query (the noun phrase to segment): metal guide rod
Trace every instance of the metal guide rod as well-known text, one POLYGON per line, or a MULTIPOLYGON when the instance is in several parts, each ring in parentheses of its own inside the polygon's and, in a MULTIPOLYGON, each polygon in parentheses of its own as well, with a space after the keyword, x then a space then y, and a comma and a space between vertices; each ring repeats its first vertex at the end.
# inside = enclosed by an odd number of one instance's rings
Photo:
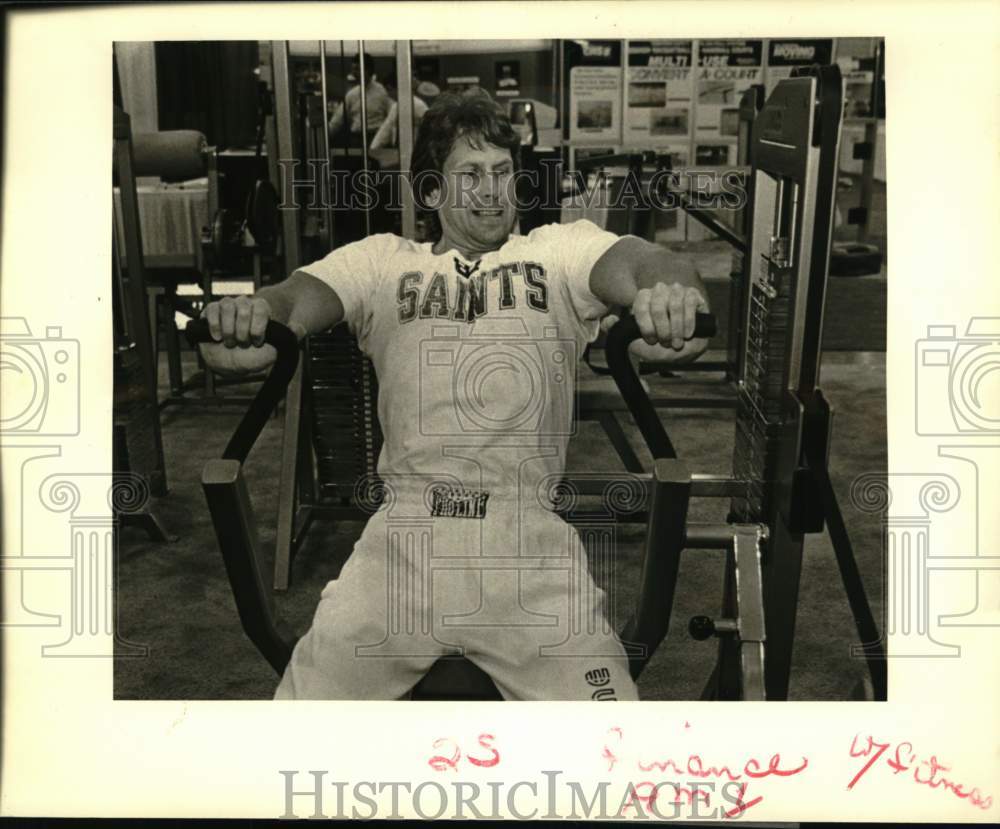
MULTIPOLYGON (((364 40, 358 40, 358 57, 361 112, 361 127, 363 170, 366 177, 369 171, 368 148, 367 113, 366 84, 366 71, 364 49, 364 40)), ((365 236, 371 236, 370 221, 370 208, 366 207, 364 211, 365 227, 365 236)))
POLYGON ((330 165, 331 161, 331 151, 329 129, 326 119, 326 109, 328 98, 326 54, 326 42, 322 40, 318 43, 320 47, 321 73, 321 93, 323 104, 323 120, 324 124, 323 135, 324 158, 320 168, 323 179, 323 186, 321 191, 324 199, 326 244, 327 251, 332 250, 334 245, 333 224, 333 218, 330 165))
MULTIPOLYGON (((810 295, 815 289, 812 270, 813 238, 818 210, 817 185, 820 169, 820 148, 809 147, 806 152, 804 164, 804 173, 801 184, 790 177, 784 181, 788 182, 778 190, 784 200, 794 197, 792 205, 781 204, 777 216, 783 216, 786 209, 794 219, 799 210, 813 219, 802 224, 802 233, 798 236, 798 258, 792 265, 797 271, 792 313, 792 337, 789 351, 788 388, 799 389, 802 385, 801 378, 803 374, 806 333, 806 308, 810 295)), ((815 79, 810 78, 805 81, 812 87, 808 99, 815 100, 818 93, 815 79)), ((787 237, 789 241, 789 255, 794 257, 792 242, 796 237, 790 227, 787 237)), ((810 111, 808 136, 812 134, 814 127, 815 109, 810 111)), ((772 257, 780 268, 780 255, 772 257)), ((784 230, 778 226, 777 233, 781 234, 784 230)))
POLYGON ((813 389, 819 381, 822 357, 822 337, 828 278, 828 268, 833 237, 837 174, 842 127, 842 110, 843 82, 838 70, 835 81, 828 79, 821 84, 819 79, 814 79, 815 94, 824 104, 819 127, 831 143, 828 153, 817 153, 816 166, 817 183, 813 191, 815 203, 811 233, 802 232, 803 246, 808 238, 811 250, 810 296, 803 314, 804 323, 811 330, 819 333, 804 343, 802 365, 799 378, 799 390, 813 389))
POLYGON ((131 333, 127 310, 128 304, 124 283, 124 275, 122 267, 120 245, 118 237, 117 219, 112 206, 112 221, 111 225, 112 233, 113 265, 114 282, 113 286, 115 303, 114 308, 120 322, 116 332, 121 342, 126 344, 133 339, 131 333))
MULTIPOLYGON (((632 473, 627 477, 617 476, 613 474, 581 477, 574 477, 573 472, 567 472, 564 480, 575 494, 586 496, 603 495, 609 486, 623 482, 640 484, 648 491, 652 477, 651 473, 646 472, 632 473)), ((735 497, 745 491, 750 482, 726 476, 692 473, 691 478, 691 497, 726 498, 735 497)))
POLYGON ((563 172, 572 169, 573 158, 572 151, 569 147, 568 116, 568 106, 564 103, 565 85, 565 79, 564 64, 565 60, 563 39, 559 38, 557 42, 558 77, 557 102, 557 112, 561 113, 559 122, 560 128, 560 154, 563 172))
POLYGON ((303 361, 300 361, 286 391, 285 400, 285 413, 282 436, 282 463, 280 469, 278 499, 278 514, 273 579, 273 589, 282 591, 288 590, 293 546, 293 532, 292 523, 296 515, 295 503, 296 499, 296 455, 303 428, 303 361))
POLYGON ((414 132, 413 128, 414 116, 412 86, 412 41, 399 39, 396 43, 397 94, 399 166, 399 182, 402 211, 402 234, 404 238, 416 240, 416 226, 415 207, 409 174, 414 144, 414 132))
MULTIPOLYGON (((345 67, 345 62, 344 41, 340 40, 340 73, 346 82, 347 71, 345 67)), ((348 130, 340 130, 343 137, 343 154, 345 157, 349 156, 350 141, 349 137, 350 133, 348 121, 348 130)), ((346 119, 346 93, 342 105, 342 113, 346 119)))
POLYGON ((752 526, 741 526, 736 528, 733 542, 737 603, 737 631, 740 642, 741 680, 741 698, 745 700, 764 700, 766 696, 765 681, 765 619, 762 598, 762 586, 760 544, 762 537, 759 529, 752 526))
MULTIPOLYGON (((291 92, 288 59, 288 41, 273 41, 272 46, 272 65, 275 90, 275 117, 277 129, 277 152, 278 160, 292 161, 294 157, 292 138, 291 92)), ((295 204, 293 182, 295 177, 294 168, 290 171, 286 170, 282 180, 281 204, 287 207, 280 211, 282 218, 282 242, 284 254, 284 272, 289 275, 300 266, 300 256, 298 226, 298 211, 287 206, 295 204)))
MULTIPOLYGON (((621 145, 625 143, 625 120, 627 109, 628 81, 628 57, 629 43, 628 39, 624 39, 621 42, 621 80, 620 113, 619 122, 620 126, 620 139, 618 143, 621 145)), ((632 208, 630 203, 629 208, 630 214, 632 208)))

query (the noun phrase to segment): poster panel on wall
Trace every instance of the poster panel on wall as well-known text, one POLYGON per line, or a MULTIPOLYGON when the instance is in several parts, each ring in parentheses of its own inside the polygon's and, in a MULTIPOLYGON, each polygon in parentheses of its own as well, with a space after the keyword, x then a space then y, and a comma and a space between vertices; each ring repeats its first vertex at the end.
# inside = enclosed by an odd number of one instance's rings
POLYGON ((628 41, 627 109, 625 142, 629 147, 658 148, 673 145, 686 149, 690 141, 693 88, 693 45, 691 40, 653 40, 649 41, 628 41))
POLYGON ((762 66, 763 44, 762 40, 699 40, 696 81, 695 165, 722 166, 735 163, 736 145, 739 128, 739 102, 744 91, 754 84, 761 83, 763 72, 762 66))
POLYGON ((569 138, 572 143, 600 143, 620 145, 622 138, 622 59, 621 42, 617 40, 567 40, 564 49, 568 69, 569 119, 569 138))

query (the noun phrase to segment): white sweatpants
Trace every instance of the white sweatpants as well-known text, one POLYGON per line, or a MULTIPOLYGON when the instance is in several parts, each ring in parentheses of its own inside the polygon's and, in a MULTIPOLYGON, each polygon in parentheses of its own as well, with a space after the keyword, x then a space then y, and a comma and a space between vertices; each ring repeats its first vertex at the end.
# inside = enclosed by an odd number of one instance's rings
POLYGON ((506 700, 637 700, 623 647, 608 623, 605 592, 597 587, 588 570, 585 550, 579 532, 553 513, 538 509, 528 512, 492 500, 483 519, 427 517, 400 518, 398 508, 373 514, 338 578, 324 588, 310 630, 298 641, 274 699, 398 699, 404 697, 441 655, 461 653, 489 674, 506 700))

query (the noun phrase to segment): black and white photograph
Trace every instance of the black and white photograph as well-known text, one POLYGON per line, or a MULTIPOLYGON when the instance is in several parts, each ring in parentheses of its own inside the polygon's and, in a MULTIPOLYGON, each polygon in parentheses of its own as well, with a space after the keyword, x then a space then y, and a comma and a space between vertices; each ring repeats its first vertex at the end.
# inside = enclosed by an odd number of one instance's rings
POLYGON ((583 130, 590 129, 596 129, 603 130, 609 128, 612 124, 613 102, 609 100, 585 100, 579 102, 577 113, 577 127, 583 130))
POLYGON ((754 821, 995 822, 997 654, 1000 602, 998 423, 1000 316, 990 244, 1000 170, 993 90, 1000 64, 1000 11, 968 2, 907 21, 888 4, 798 3, 794 20, 762 4, 503 3, 131 4, 4 8, 0 359, 2 816, 136 818, 531 819, 754 821), (918 135, 947 75, 952 117, 933 142, 982 167, 973 175, 932 174, 918 135))
MULTIPOLYGON (((563 43, 486 40, 476 46, 498 66, 513 51, 525 66, 517 109, 478 86, 422 97, 414 81, 415 57, 431 47, 448 79, 471 77, 479 56, 464 42, 126 42, 114 44, 121 309, 116 424, 121 471, 144 472, 161 488, 144 521, 124 531, 118 593, 122 643, 155 642, 153 657, 115 662, 116 699, 877 700, 887 695, 881 649, 885 578, 878 518, 855 503, 858 479, 885 474, 886 183, 876 120, 867 123, 873 157, 857 172, 842 171, 843 81, 836 63, 805 65, 766 96, 762 86, 747 90, 732 132, 742 144, 698 145, 693 156, 733 191, 728 202, 650 145, 575 161, 566 141, 556 150, 511 125, 541 106, 559 107, 563 43), (609 188, 602 209, 562 211, 573 180, 609 188), (666 242, 656 236, 685 212, 700 232, 666 242), (143 274, 129 275, 128 250, 142 250, 143 274), (787 116, 813 98, 820 104, 808 120, 787 116), (727 169, 731 148, 737 157, 769 160, 727 169), (131 362, 143 352, 157 382, 131 362), (868 660, 850 657, 850 643, 872 650, 868 660), (391 118, 394 145, 377 142, 391 118), (783 156, 763 155, 779 140, 783 156), (561 174, 539 177, 554 162, 561 174)), ((654 111, 649 135, 688 135, 687 111, 654 111)), ((584 101, 579 121, 608 127, 612 102, 584 101)), ((866 47, 878 64, 884 43, 871 38, 866 47)))

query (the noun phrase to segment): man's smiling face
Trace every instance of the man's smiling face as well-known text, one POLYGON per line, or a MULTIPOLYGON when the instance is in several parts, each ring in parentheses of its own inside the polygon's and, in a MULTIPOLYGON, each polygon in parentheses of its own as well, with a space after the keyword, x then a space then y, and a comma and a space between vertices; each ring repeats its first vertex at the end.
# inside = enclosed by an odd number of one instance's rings
POLYGON ((461 136, 455 142, 443 166, 445 192, 437 191, 438 215, 442 229, 442 237, 438 247, 442 252, 454 247, 467 255, 477 256, 502 246, 511 233, 516 217, 514 193, 514 165, 510 152, 481 140, 461 136))

